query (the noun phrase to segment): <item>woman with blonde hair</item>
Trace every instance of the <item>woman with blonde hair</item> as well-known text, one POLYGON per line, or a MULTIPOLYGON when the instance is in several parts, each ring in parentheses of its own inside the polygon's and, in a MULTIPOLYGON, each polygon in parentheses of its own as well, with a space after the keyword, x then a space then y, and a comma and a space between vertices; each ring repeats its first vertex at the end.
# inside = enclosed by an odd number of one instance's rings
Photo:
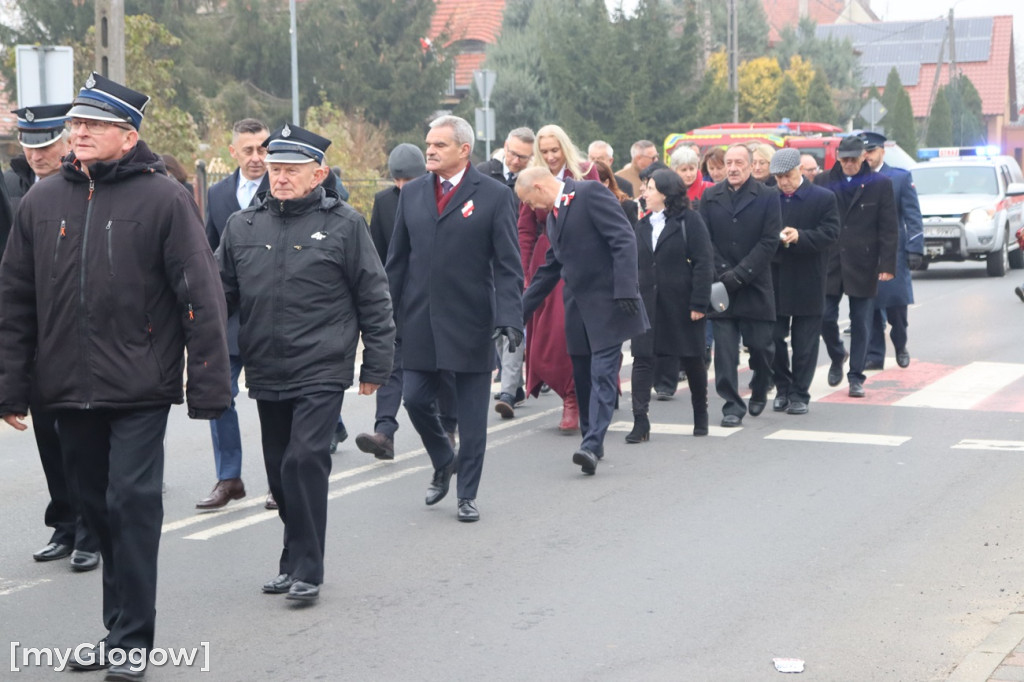
MULTIPOLYGON (((572 364, 567 350, 563 293, 563 282, 559 283, 527 322, 525 357, 527 394, 536 397, 545 383, 563 399, 563 412, 559 427, 562 432, 571 434, 579 430, 579 413, 572 373, 572 364)), ((530 165, 548 168, 553 175, 561 179, 567 175, 576 180, 600 180, 596 169, 579 151, 562 128, 556 125, 545 125, 537 132, 534 144, 534 158, 530 165)), ((530 209, 524 202, 520 208, 518 223, 519 242, 525 279, 524 286, 528 286, 533 275, 545 261, 545 256, 550 245, 546 232, 547 211, 530 209)))
POLYGON ((775 152, 775 148, 768 144, 762 143, 751 143, 750 148, 752 154, 751 169, 751 175, 760 182, 768 186, 777 186, 775 178, 770 174, 770 163, 775 152))

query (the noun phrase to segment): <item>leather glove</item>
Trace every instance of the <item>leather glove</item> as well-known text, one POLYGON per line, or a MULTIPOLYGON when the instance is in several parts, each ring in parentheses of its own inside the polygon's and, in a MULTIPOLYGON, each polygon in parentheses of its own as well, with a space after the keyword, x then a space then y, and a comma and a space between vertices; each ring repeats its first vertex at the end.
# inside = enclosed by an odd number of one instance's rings
POLYGON ((739 290, 744 284, 742 280, 736 275, 734 271, 729 270, 720 277, 720 281, 725 285, 727 291, 731 294, 739 290))
POLYGON ((511 327, 496 327, 492 336, 492 340, 496 340, 503 335, 508 339, 508 350, 510 353, 515 352, 516 348, 523 342, 523 335, 521 330, 511 327))
POLYGON ((912 253, 908 252, 906 256, 908 268, 912 271, 917 270, 921 267, 923 260, 922 254, 916 253, 912 253))
POLYGON ((639 312, 639 301, 636 299, 628 299, 623 298, 619 299, 615 299, 615 302, 622 312, 630 316, 635 315, 639 312))

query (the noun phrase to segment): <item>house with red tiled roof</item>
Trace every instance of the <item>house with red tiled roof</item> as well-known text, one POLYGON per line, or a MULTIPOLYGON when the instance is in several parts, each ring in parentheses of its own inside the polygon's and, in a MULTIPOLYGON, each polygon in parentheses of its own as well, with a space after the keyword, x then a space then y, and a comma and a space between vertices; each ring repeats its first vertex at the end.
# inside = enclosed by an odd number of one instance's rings
POLYGON ((880 20, 870 8, 868 0, 761 0, 769 28, 769 43, 774 44, 779 40, 782 30, 788 27, 796 27, 802 18, 811 18, 816 24, 855 23, 876 22, 880 20))
POLYGON ((948 43, 948 22, 944 19, 917 21, 885 22, 857 25, 819 25, 816 34, 820 38, 849 39, 859 57, 862 85, 866 88, 874 85, 881 90, 891 69, 895 67, 910 98, 915 118, 927 118, 937 89, 949 83, 951 70, 967 76, 978 92, 982 102, 982 112, 988 128, 988 139, 991 144, 1005 144, 1005 128, 1018 120, 1016 57, 1013 36, 1013 16, 956 18, 953 23, 955 53, 951 54, 948 43))
POLYGON ((447 93, 448 103, 454 103, 468 94, 473 81, 473 72, 482 67, 487 46, 495 44, 500 33, 506 0, 436 0, 436 9, 432 22, 429 36, 431 40, 444 36, 444 46, 454 48, 456 52, 451 79, 447 93))

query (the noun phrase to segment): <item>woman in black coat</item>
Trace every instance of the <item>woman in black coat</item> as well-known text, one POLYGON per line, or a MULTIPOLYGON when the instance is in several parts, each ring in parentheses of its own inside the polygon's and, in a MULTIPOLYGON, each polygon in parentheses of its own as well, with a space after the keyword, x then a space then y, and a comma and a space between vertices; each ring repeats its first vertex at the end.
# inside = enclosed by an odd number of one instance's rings
POLYGON ((710 289, 714 278, 713 253, 708 231, 700 215, 689 208, 686 187, 674 171, 663 169, 653 173, 646 185, 646 204, 652 213, 640 220, 636 227, 640 291, 651 326, 647 332, 631 340, 633 358, 632 377, 633 430, 626 436, 626 443, 638 443, 649 439, 650 427, 648 413, 656 356, 673 356, 679 358, 690 388, 694 417, 694 436, 702 436, 708 434, 707 369, 704 363, 706 313, 709 307, 710 289))

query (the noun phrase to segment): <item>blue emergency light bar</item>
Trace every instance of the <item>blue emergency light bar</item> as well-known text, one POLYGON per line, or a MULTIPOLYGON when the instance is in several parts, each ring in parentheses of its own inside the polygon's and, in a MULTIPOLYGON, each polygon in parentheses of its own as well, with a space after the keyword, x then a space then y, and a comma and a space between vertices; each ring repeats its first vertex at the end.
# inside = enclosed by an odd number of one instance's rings
POLYGON ((999 145, 984 145, 986 146, 961 147, 922 148, 918 150, 918 159, 925 160, 940 158, 983 157, 998 156, 1001 152, 999 145))

